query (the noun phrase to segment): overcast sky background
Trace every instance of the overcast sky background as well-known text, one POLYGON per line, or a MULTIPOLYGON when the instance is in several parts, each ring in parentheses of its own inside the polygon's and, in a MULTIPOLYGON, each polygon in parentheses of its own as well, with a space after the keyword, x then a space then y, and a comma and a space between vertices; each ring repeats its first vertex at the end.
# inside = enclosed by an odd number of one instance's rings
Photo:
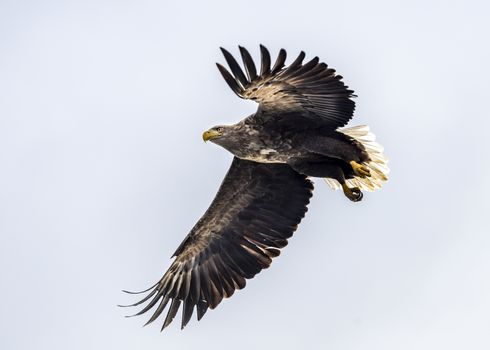
POLYGON ((323 348, 328 349, 490 349, 490 231, 488 227, 490 169, 488 152, 490 59, 488 5, 486 1, 348 1, 267 1, 225 2, 98 1, 0 1, 0 348, 5 349, 269 349, 323 348), (215 145, 202 143, 201 131, 219 123, 233 123, 256 110, 254 103, 237 99, 219 75, 214 63, 224 61, 218 49, 221 45, 238 54, 237 44, 245 45, 258 58, 260 42, 274 54, 283 46, 293 58, 302 49, 310 59, 316 55, 336 69, 359 96, 353 124, 369 124, 390 157, 391 179, 382 191, 366 194, 362 203, 354 204, 319 180, 306 218, 278 260, 197 324, 194 318, 183 332, 179 328, 180 320, 160 334, 162 320, 142 329, 147 317, 126 319, 122 316, 138 310, 117 309, 116 304, 137 301, 120 289, 141 290, 156 282, 171 263, 171 254, 210 203, 230 163, 231 155, 215 145))

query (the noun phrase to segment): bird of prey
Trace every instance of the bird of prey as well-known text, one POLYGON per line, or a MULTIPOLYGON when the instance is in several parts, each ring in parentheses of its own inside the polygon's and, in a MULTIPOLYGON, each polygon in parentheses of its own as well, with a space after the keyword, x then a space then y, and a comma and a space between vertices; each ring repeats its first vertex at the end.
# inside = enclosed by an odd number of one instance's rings
POLYGON ((366 125, 342 129, 352 117, 355 107, 353 91, 344 84, 341 76, 316 57, 304 64, 305 53, 301 52, 289 66, 285 66, 286 51, 282 48, 272 66, 270 52, 260 45, 261 63, 259 72, 250 54, 245 48, 239 47, 244 69, 226 49, 221 49, 231 73, 219 63, 217 66, 227 84, 238 97, 257 101, 258 111, 233 125, 221 125, 213 127, 203 133, 203 139, 223 147, 234 155, 232 163, 211 205, 173 254, 175 259, 168 270, 158 282, 144 292, 149 293, 142 299, 129 307, 149 302, 136 316, 155 308, 147 324, 157 319, 168 306, 162 330, 170 324, 182 305, 182 329, 188 322, 196 308, 199 321, 209 308, 214 309, 225 298, 231 297, 237 289, 244 288, 247 280, 266 268, 287 244, 306 212, 313 189, 310 177, 324 178, 333 189, 341 189, 349 200, 356 202, 363 198, 362 190, 378 190, 387 179, 388 169, 382 146, 378 144, 366 125))

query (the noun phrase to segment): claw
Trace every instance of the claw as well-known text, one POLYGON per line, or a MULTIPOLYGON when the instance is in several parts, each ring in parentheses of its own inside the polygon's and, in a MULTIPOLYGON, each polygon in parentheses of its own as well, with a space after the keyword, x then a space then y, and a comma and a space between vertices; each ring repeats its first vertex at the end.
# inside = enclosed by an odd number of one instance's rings
POLYGON ((358 163, 355 161, 351 161, 350 163, 353 169, 354 173, 358 176, 362 178, 370 177, 371 176, 370 171, 367 167, 363 165, 358 163))
POLYGON ((357 202, 362 200, 363 196, 363 194, 361 190, 357 187, 349 188, 346 183, 342 184, 342 188, 345 195, 348 199, 354 202, 357 202))

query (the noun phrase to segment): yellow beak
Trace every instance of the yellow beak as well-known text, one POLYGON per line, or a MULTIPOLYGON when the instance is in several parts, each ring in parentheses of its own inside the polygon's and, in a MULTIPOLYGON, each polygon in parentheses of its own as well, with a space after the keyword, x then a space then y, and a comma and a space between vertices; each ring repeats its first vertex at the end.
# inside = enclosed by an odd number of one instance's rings
POLYGON ((214 130, 208 130, 203 133, 202 137, 205 142, 209 140, 215 139, 216 138, 222 136, 222 133, 219 132, 214 130))

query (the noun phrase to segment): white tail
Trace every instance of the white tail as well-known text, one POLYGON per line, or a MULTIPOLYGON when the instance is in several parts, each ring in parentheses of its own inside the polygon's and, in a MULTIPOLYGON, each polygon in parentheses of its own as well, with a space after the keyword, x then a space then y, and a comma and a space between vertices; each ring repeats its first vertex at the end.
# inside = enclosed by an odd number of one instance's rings
MULTIPOLYGON (((371 176, 366 178, 355 177, 352 179, 345 180, 349 187, 357 187, 362 190, 373 191, 381 188, 384 181, 387 181, 388 177, 389 169, 387 165, 388 161, 383 152, 384 148, 379 143, 375 142, 375 135, 371 133, 368 125, 361 125, 337 130, 351 137, 361 143, 367 151, 370 161, 365 162, 362 164, 369 168, 371 176)), ((336 180, 329 178, 325 178, 325 180, 330 187, 335 190, 340 189, 341 187, 340 183, 336 180)))

